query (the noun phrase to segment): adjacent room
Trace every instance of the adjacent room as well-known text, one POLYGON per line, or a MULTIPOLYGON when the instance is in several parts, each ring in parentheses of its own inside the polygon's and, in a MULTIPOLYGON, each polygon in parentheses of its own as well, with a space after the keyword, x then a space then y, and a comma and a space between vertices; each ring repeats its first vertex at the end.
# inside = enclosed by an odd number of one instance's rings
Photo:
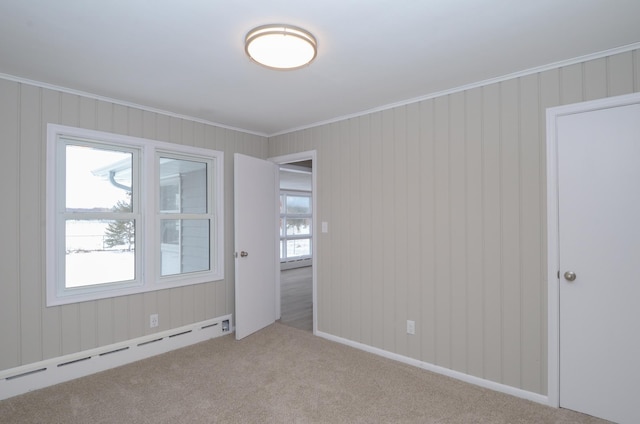
POLYGON ((637 253, 640 249, 639 202, 636 195, 640 154, 640 2, 635 0, 321 1, 120 0, 104 2, 77 0, 3 0, 0 4, 0 176, 4 248, 0 260, 0 422, 269 422, 640 423, 637 393, 640 319, 637 253))
POLYGON ((280 205, 280 249, 279 253, 280 263, 281 323, 309 331, 313 331, 313 285, 312 248, 313 232, 312 181, 313 166, 311 160, 289 163, 280 166, 279 173, 280 205))

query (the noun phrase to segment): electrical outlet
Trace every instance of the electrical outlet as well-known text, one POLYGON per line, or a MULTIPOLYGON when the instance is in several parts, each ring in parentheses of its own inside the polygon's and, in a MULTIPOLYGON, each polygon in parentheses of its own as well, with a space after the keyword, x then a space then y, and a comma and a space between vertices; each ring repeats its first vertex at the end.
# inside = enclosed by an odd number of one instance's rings
POLYGON ((150 317, 150 328, 153 328, 158 327, 159 323, 159 321, 158 314, 151 314, 150 317))
POLYGON ((415 321, 409 320, 407 320, 407 334, 415 335, 415 321))

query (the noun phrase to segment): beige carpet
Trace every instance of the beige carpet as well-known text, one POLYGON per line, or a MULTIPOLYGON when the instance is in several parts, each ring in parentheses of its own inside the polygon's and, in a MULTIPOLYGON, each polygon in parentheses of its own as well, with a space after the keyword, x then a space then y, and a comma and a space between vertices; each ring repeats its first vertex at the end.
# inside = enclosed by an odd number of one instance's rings
POLYGON ((605 422, 572 411, 555 409, 481 388, 325 340, 304 331, 277 323, 241 341, 235 341, 232 334, 122 367, 16 397, 0 402, 0 422, 5 423, 598 423, 605 422))

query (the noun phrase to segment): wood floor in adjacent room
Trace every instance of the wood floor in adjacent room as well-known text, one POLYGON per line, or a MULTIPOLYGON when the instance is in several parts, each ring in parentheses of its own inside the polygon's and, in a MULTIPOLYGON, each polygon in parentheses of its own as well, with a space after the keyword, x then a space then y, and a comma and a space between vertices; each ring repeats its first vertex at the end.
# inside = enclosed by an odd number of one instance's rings
POLYGON ((312 266, 285 270, 281 271, 281 323, 293 327, 308 331, 313 331, 312 276, 312 266))

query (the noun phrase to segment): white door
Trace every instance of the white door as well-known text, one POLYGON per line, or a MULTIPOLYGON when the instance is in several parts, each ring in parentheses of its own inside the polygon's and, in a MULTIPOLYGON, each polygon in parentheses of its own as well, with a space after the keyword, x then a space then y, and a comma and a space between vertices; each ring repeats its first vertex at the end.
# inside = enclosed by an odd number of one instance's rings
POLYGON ((276 193, 277 166, 271 162, 235 153, 234 163, 235 275, 235 327, 236 339, 241 339, 275 322, 276 316, 276 265, 277 261, 276 248, 277 240, 276 227, 278 215, 276 209, 277 191, 276 193))
POLYGON ((621 423, 640 423, 640 105, 635 104, 557 117, 560 287, 560 363, 560 406, 621 423))

